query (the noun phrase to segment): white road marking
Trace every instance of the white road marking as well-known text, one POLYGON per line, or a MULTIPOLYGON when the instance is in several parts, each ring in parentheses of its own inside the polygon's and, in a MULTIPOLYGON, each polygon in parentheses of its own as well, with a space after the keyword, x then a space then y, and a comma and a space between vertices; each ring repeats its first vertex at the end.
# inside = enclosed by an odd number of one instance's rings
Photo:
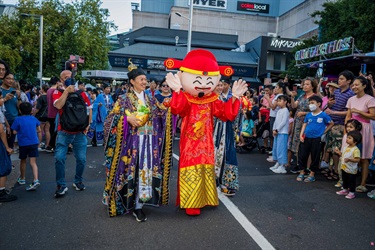
MULTIPOLYGON (((218 190, 218 196, 220 200, 225 206, 228 210, 240 224, 250 236, 258 245, 261 249, 273 250, 275 249, 271 244, 258 230, 247 218, 229 198, 224 195, 218 190)), ((177 160, 179 160, 179 156, 178 155, 173 153, 173 157, 177 160)))

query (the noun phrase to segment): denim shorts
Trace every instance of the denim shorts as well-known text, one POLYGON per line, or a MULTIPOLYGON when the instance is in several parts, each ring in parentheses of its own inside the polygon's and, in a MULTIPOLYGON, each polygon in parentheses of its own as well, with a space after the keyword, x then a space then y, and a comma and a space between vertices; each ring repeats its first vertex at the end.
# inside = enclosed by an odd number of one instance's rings
POLYGON ((34 144, 34 145, 23 146, 19 146, 19 159, 27 159, 27 157, 31 158, 32 157, 38 157, 39 155, 38 148, 38 144, 34 144))

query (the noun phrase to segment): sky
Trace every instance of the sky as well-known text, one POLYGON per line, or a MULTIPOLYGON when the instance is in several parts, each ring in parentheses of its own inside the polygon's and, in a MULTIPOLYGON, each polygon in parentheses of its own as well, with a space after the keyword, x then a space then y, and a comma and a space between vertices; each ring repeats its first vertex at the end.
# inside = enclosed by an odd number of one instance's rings
MULTIPOLYGON (((131 2, 141 3, 139 2, 142 0, 101 0, 102 2, 101 8, 106 8, 109 10, 110 14, 108 21, 114 21, 115 25, 119 26, 117 31, 112 31, 111 34, 115 34, 124 32, 129 30, 132 26, 132 19, 131 2)), ((17 4, 19 0, 3 0, 4 5, 5 4, 17 4)), ((72 2, 69 0, 62 0, 67 3, 72 2)))

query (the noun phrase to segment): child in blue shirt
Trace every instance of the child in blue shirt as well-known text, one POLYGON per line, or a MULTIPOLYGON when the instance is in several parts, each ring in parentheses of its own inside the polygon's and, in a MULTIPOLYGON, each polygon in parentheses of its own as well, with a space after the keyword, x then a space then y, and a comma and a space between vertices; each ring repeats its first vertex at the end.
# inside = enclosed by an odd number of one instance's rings
POLYGON ((315 181, 315 174, 319 169, 319 163, 321 147, 321 136, 331 129, 334 123, 330 117, 326 113, 321 110, 322 100, 319 96, 315 95, 309 98, 309 108, 312 112, 308 113, 305 117, 303 125, 300 134, 300 143, 298 153, 298 165, 300 172, 297 178, 297 181, 311 182, 315 181), (308 168, 307 163, 311 152, 310 175, 306 178, 304 177, 305 171, 308 168))
POLYGON ((32 183, 25 189, 28 191, 35 190, 40 184, 38 177, 38 169, 35 158, 39 156, 38 149, 39 142, 41 141, 41 134, 40 123, 35 117, 31 115, 32 111, 32 106, 29 102, 24 102, 19 105, 21 116, 17 117, 13 123, 11 127, 14 134, 17 134, 19 147, 19 159, 21 160, 20 169, 21 175, 18 181, 20 183, 25 183, 26 161, 27 157, 31 158, 30 159, 30 163, 33 173, 34 179, 32 183))

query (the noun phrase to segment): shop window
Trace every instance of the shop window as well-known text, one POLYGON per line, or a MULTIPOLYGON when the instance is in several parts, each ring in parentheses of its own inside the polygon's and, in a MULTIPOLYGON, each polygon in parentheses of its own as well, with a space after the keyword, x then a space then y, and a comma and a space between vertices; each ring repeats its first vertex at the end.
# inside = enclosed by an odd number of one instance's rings
POLYGON ((281 52, 273 52, 269 51, 268 53, 267 51, 267 70, 272 70, 285 71, 286 69, 286 54, 281 52))

